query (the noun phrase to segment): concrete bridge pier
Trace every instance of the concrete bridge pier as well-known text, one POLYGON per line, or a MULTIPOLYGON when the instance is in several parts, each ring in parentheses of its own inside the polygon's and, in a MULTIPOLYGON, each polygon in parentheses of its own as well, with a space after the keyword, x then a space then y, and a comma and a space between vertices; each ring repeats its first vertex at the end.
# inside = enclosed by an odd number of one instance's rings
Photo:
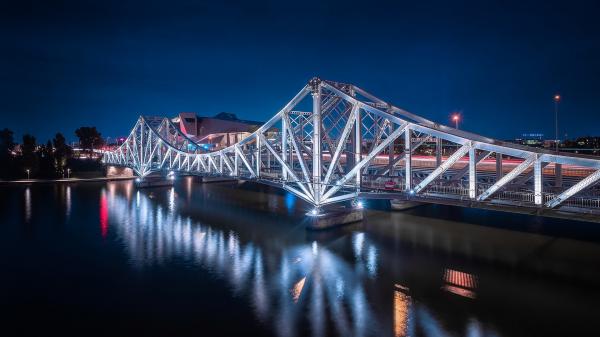
POLYGON ((307 218, 306 229, 311 230, 324 230, 362 221, 364 211, 362 208, 337 206, 339 207, 317 210, 315 209, 308 213, 307 214, 307 218))
POLYGON ((405 200, 392 199, 391 201, 390 199, 390 208, 393 210, 397 211, 401 211, 411 209, 420 206, 424 205, 425 203, 415 201, 405 200))
POLYGON ((105 167, 105 177, 110 178, 132 178, 134 177, 134 173, 132 169, 130 168, 125 167, 111 166, 110 165, 105 167))

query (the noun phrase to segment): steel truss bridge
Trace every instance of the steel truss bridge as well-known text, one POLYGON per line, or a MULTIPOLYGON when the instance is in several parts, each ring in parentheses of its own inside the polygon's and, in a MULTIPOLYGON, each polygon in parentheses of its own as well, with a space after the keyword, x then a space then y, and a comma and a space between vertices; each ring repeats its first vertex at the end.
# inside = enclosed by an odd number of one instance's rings
POLYGON ((595 186, 600 177, 600 158, 555 152, 499 141, 436 123, 392 105, 354 85, 313 78, 275 115, 251 135, 234 145, 208 152, 185 135, 168 118, 140 116, 126 141, 115 150, 104 153, 102 162, 107 165, 129 167, 142 179, 151 173, 173 171, 183 174, 228 177, 253 181, 279 187, 301 198, 318 210, 325 205, 366 198, 401 199, 558 216, 578 215, 591 220, 600 220, 600 189, 595 186))

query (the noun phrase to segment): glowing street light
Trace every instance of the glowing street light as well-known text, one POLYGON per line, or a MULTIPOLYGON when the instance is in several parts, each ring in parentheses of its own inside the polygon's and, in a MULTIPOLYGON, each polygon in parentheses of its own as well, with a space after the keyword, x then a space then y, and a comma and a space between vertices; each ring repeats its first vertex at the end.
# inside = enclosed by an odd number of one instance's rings
POLYGON ((27 178, 29 181, 30 177, 30 169, 26 169, 27 174, 27 178))
POLYGON ((457 114, 455 114, 452 116, 452 120, 455 124, 455 128, 458 129, 458 125, 460 118, 461 117, 457 114))
POLYGON ((70 168, 67 168, 67 178, 70 178, 70 174, 71 170, 70 168))

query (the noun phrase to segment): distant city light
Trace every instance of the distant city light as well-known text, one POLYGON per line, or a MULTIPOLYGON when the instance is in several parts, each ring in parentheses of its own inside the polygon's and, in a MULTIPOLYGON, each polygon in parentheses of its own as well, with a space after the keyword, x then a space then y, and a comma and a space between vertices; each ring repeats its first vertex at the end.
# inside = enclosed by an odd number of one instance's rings
POLYGON ((560 94, 556 94, 555 96, 554 94, 554 100, 555 102, 559 102, 561 99, 561 98, 560 94))

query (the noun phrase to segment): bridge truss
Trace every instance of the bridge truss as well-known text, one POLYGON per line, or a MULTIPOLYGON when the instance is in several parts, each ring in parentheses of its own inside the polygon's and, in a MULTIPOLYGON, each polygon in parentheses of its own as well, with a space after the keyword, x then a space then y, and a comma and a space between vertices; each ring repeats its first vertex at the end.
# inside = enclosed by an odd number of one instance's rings
POLYGON ((500 207, 530 209, 542 211, 590 213, 596 215, 600 208, 600 192, 595 185, 600 178, 600 160, 593 157, 560 153, 503 142, 435 123, 390 104, 353 85, 314 78, 268 121, 248 137, 231 146, 208 152, 185 135, 167 118, 140 116, 125 142, 115 150, 104 153, 103 162, 107 165, 130 167, 142 178, 153 172, 173 171, 188 174, 222 176, 255 181, 283 188, 318 208, 328 204, 352 200, 362 197, 419 200, 444 203, 449 202, 480 206, 492 205, 500 207))

